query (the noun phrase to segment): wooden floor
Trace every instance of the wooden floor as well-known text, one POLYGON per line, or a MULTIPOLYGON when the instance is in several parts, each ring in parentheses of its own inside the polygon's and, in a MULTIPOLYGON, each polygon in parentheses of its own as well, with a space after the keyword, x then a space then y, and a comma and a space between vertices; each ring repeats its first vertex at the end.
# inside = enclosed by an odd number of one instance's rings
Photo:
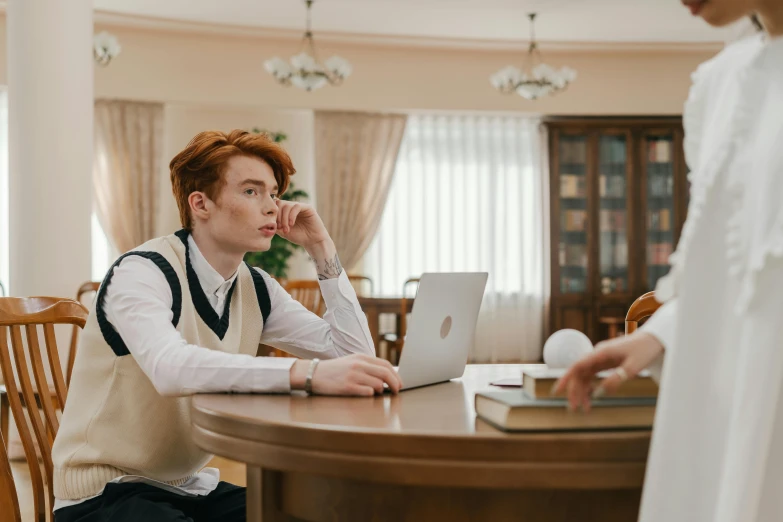
MULTIPOLYGON (((11 465, 17 489, 23 522, 34 522, 33 501, 30 473, 26 462, 22 461, 12 461, 11 465)), ((206 466, 220 469, 220 479, 233 484, 242 486, 246 486, 246 480, 245 465, 219 457, 216 457, 206 466)))

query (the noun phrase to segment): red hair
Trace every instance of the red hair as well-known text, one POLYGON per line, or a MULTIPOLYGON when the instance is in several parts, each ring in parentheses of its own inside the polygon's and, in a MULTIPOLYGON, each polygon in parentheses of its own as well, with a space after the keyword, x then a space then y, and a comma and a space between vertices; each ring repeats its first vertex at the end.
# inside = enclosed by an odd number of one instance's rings
POLYGON ((211 200, 216 201, 222 187, 225 183, 224 172, 228 161, 232 157, 241 155, 255 157, 263 161, 271 167, 278 185, 279 194, 283 194, 288 187, 290 178, 295 172, 290 156, 282 147, 264 134, 254 134, 241 130, 234 130, 227 134, 220 131, 204 131, 195 136, 186 147, 170 161, 170 174, 173 194, 177 202, 182 226, 188 230, 192 230, 192 221, 188 199, 190 194, 197 191, 205 193, 211 200))

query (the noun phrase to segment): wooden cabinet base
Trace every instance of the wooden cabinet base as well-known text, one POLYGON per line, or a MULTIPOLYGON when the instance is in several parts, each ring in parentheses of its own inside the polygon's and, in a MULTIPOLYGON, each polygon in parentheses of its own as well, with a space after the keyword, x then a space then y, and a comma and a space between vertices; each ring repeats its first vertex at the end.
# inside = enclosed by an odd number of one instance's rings
POLYGON ((542 522, 629 522, 637 520, 641 493, 641 489, 621 490, 510 490, 449 488, 391 485, 375 482, 362 482, 300 473, 269 471, 248 465, 248 522, 319 522, 370 521, 377 522, 411 520, 461 522, 509 521, 542 522))

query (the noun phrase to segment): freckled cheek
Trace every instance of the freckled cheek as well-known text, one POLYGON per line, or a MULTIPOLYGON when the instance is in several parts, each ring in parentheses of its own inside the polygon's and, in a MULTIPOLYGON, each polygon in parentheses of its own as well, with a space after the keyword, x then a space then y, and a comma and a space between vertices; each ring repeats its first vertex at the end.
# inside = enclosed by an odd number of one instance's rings
POLYGON ((239 202, 227 202, 224 207, 227 214, 232 220, 242 221, 250 219, 258 214, 257 210, 252 205, 239 202))

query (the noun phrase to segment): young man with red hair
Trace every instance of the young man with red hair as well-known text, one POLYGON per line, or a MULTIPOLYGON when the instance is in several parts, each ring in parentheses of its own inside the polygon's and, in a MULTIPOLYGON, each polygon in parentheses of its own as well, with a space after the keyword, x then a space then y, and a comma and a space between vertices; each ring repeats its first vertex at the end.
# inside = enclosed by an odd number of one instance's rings
POLYGON ((402 385, 389 363, 376 358, 367 323, 326 228, 312 206, 279 200, 295 171, 287 152, 266 137, 236 130, 227 134, 215 131, 199 133, 170 163, 171 179, 183 229, 174 234, 152 240, 120 257, 105 277, 81 339, 62 422, 53 447, 55 510, 56 522, 112 520, 117 521, 245 520, 245 489, 219 481, 218 470, 203 467, 212 457, 195 446, 190 435, 189 394, 219 392, 285 392, 300 388, 312 393, 343 395, 370 395, 383 392, 385 383, 395 393, 402 385), (264 272, 242 263, 246 252, 268 250, 275 233, 305 248, 315 262, 327 310, 323 319, 307 311, 264 272), (303 359, 256 357, 259 343, 279 347, 303 359))

